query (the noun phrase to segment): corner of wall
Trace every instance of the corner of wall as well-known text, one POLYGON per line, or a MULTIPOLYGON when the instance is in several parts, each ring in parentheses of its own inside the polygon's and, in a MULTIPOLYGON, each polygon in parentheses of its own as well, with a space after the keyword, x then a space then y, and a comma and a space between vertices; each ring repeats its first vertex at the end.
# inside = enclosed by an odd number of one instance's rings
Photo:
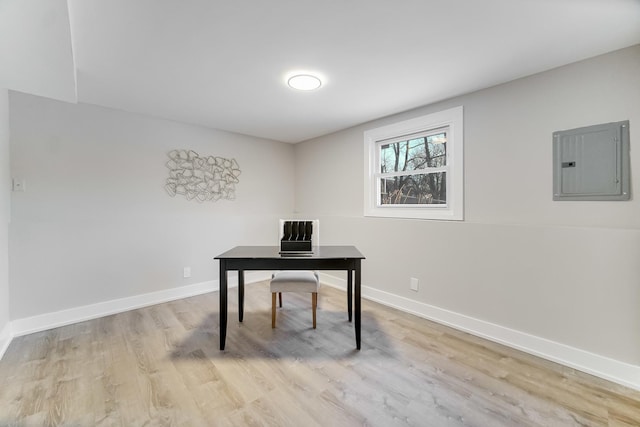
POLYGON ((0 328, 0 360, 1 360, 9 346, 13 338, 13 335, 11 327, 11 322, 7 322, 1 330, 0 328))
POLYGON ((0 359, 3 356, 11 341, 12 337, 9 310, 9 286, 8 263, 8 233, 10 213, 10 186, 11 182, 10 173, 9 108, 9 97, 7 89, 0 88, 0 171, 2 171, 0 177, 0 359))

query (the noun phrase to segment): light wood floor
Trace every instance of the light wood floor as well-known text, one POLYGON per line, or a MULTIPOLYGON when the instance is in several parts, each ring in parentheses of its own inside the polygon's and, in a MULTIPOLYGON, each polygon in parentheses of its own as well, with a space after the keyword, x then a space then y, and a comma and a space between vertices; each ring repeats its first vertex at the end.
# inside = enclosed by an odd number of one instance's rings
POLYGON ((356 351, 353 327, 347 320, 345 293, 324 286, 320 292, 317 330, 311 328, 310 295, 284 294, 284 307, 278 311, 277 329, 271 330, 270 299, 267 282, 247 285, 245 322, 238 324, 236 291, 231 293, 227 351, 219 352, 217 292, 15 338, 0 364, 0 426, 245 426, 262 425, 285 426, 530 426, 640 426, 640 393, 371 302, 363 301, 362 351, 356 351))

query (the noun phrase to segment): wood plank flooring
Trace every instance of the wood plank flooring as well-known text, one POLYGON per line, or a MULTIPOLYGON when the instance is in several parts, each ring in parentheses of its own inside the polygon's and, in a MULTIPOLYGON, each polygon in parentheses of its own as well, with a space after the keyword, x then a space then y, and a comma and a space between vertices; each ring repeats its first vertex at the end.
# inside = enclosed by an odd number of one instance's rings
POLYGON ((285 294, 283 308, 278 310, 277 329, 271 329, 270 298, 267 281, 247 285, 244 324, 237 321, 237 295, 232 289, 226 351, 218 351, 218 293, 212 293, 15 338, 0 363, 0 426, 378 426, 640 426, 640 393, 603 380, 428 321, 364 300, 362 319, 362 351, 356 351, 353 326, 347 321, 345 293, 325 286, 320 290, 317 329, 313 330, 309 295, 285 294))

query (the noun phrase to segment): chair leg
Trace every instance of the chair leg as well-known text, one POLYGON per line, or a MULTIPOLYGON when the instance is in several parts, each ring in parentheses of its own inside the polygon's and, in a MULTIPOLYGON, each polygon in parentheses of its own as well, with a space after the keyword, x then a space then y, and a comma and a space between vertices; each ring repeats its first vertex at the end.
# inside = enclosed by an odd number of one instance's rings
POLYGON ((272 328, 275 328, 276 322, 276 292, 272 293, 272 328))
POLYGON ((313 328, 316 329, 316 319, 317 299, 317 292, 313 292, 312 295, 312 308, 313 324, 313 328))
POLYGON ((279 294, 279 305, 281 309, 282 307, 282 292, 277 293, 279 294))

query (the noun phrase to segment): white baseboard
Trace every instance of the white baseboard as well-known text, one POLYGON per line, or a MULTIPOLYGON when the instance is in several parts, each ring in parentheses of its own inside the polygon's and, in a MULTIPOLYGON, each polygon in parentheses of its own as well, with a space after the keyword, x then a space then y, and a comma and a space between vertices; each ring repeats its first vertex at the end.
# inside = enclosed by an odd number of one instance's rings
MULTIPOLYGON (((640 391, 640 366, 632 365, 586 351, 454 312, 368 287, 362 286, 362 297, 499 343, 576 369, 640 391)), ((13 337, 50 329, 143 307, 219 290, 219 282, 215 280, 186 286, 88 305, 11 321, 0 332, 0 360, 8 347, 13 337)), ((346 280, 330 275, 321 273, 321 283, 343 290, 346 290, 346 280)), ((257 271, 259 272, 246 272, 245 283, 251 283, 270 279, 271 272, 257 271)), ((235 281, 231 279, 230 287, 236 286, 235 281)))
POLYGON ((11 322, 7 322, 4 326, 0 331, 0 360, 1 360, 9 346, 13 337, 11 322))
MULTIPOLYGON (((20 336, 97 318, 135 309, 198 295, 219 290, 219 280, 213 280, 195 284, 139 295, 58 311, 20 319, 13 320, 10 326, 14 336, 20 336)), ((245 283, 251 283, 270 279, 271 272, 256 271, 256 272, 245 272, 245 283)), ((233 274, 229 274, 230 282, 228 287, 236 287, 237 283, 234 279, 233 274)))
MULTIPOLYGON (((629 364, 560 343, 454 312, 368 287, 362 285, 362 297, 451 327, 561 364, 640 391, 640 366, 629 364)), ((346 291, 346 280, 341 278, 321 273, 321 283, 346 291)))

